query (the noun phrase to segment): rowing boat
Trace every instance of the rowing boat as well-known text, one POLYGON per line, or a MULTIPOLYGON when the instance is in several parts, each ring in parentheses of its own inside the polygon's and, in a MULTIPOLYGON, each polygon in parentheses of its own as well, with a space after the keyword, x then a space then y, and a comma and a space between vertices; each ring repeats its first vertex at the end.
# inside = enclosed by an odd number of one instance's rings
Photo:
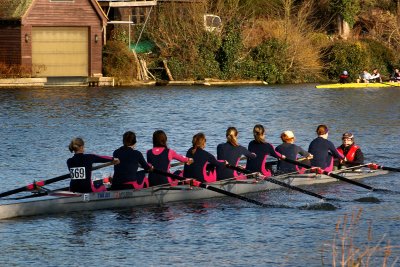
POLYGON ((384 83, 343 83, 327 84, 317 85, 316 88, 321 89, 327 89, 332 88, 330 89, 339 88, 381 88, 396 87, 400 87, 400 83, 394 82, 386 82, 384 83))
MULTIPOLYGON (((168 186, 163 185, 139 190, 129 190, 109 191, 97 193, 76 193, 65 191, 54 191, 49 193, 49 195, 35 198, 35 200, 29 199, 25 199, 3 204, 0 205, 0 219, 5 219, 28 216, 54 214, 82 211, 87 211, 105 209, 119 209, 123 208, 156 205, 163 205, 167 203, 174 202, 191 201, 219 197, 224 196, 216 192, 188 185, 168 186)), ((237 194, 244 194, 253 193, 280 188, 281 187, 270 182, 257 174, 254 174, 243 180, 230 179, 213 183, 212 186, 237 194)), ((337 179, 321 174, 307 173, 309 174, 287 174, 274 176, 275 179, 297 186, 321 184, 336 182, 337 179)), ((383 175, 389 172, 384 170, 361 170, 353 171, 351 170, 345 171, 336 172, 349 179, 358 179, 383 175)))

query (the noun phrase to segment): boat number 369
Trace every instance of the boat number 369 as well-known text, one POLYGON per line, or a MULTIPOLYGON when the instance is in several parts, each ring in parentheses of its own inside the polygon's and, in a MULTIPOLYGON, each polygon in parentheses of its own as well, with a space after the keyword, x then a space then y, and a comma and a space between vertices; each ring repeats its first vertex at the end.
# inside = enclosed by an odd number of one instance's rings
POLYGON ((73 167, 75 168, 70 168, 70 171, 71 179, 86 179, 86 176, 85 167, 73 167))

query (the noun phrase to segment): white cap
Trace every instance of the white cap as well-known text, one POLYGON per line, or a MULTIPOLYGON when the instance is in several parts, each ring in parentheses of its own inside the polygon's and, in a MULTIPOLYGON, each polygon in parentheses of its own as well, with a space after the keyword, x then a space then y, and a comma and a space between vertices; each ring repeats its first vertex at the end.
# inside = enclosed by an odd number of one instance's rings
POLYGON ((289 138, 294 138, 294 133, 293 132, 288 130, 289 131, 284 131, 283 134, 284 134, 289 138))

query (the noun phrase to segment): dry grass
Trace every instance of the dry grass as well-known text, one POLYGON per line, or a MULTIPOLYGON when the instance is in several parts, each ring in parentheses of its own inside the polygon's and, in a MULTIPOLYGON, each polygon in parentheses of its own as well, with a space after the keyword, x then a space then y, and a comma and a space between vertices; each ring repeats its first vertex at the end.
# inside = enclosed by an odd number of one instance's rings
POLYGON ((281 15, 275 15, 269 18, 262 18, 255 20, 245 28, 243 32, 244 40, 244 46, 249 49, 254 48, 264 41, 273 38, 287 44, 287 52, 283 56, 286 64, 284 76, 301 77, 308 76, 319 77, 322 70, 322 65, 319 53, 320 47, 324 42, 314 42, 316 34, 314 26, 311 24, 309 19, 312 15, 313 1, 305 1, 299 6, 294 6, 294 1, 290 0, 282 0, 282 9, 275 12, 281 15))
POLYGON ((0 61, 0 78, 13 78, 32 77, 32 70, 31 66, 20 65, 14 64, 9 64, 1 63, 0 61))
POLYGON ((376 39, 384 43, 389 47, 396 49, 400 49, 400 20, 398 15, 379 9, 370 9, 360 14, 359 19, 359 23, 354 29, 354 33, 356 37, 362 35, 361 30, 361 26, 364 26, 368 31, 368 35, 372 38, 376 39))
POLYGON ((385 240, 385 235, 377 242, 373 245, 370 244, 373 242, 372 224, 369 222, 367 237, 367 242, 363 242, 364 244, 359 245, 360 241, 359 225, 361 221, 362 210, 361 208, 357 211, 352 213, 351 216, 345 215, 337 221, 334 237, 332 243, 330 244, 331 248, 332 266, 334 267, 339 266, 343 267, 376 266, 396 266, 399 258, 392 254, 394 248, 399 248, 399 246, 392 246, 389 240, 385 240), (377 265, 377 259, 382 259, 382 264, 377 265))

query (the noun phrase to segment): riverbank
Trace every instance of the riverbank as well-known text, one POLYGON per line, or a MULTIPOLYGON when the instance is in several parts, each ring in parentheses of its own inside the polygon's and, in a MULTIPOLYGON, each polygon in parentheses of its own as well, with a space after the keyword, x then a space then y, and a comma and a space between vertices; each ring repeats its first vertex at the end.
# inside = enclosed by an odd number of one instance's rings
POLYGON ((143 86, 190 86, 194 85, 199 86, 227 86, 250 85, 267 85, 268 83, 264 81, 252 80, 220 80, 214 79, 194 80, 172 81, 166 81, 162 80, 121 82, 116 82, 113 77, 53 77, 51 78, 20 78, 0 79, 0 88, 9 88, 32 87, 49 87, 47 86, 56 87, 79 86, 86 87, 103 87, 126 86, 142 87, 143 86))

